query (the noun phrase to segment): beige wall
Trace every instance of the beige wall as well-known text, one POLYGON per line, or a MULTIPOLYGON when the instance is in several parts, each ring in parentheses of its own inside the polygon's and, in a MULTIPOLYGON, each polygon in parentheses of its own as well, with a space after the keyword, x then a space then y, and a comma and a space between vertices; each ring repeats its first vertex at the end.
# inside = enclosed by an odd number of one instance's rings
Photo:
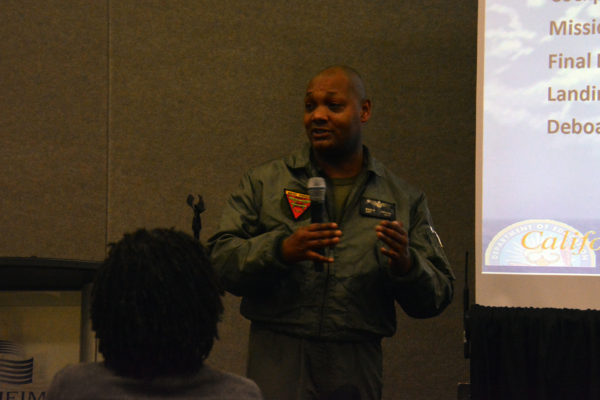
POLYGON ((0 148, 1 163, 0 174, 2 193, 0 197, 0 255, 95 259, 103 257, 106 223, 107 65, 107 42, 106 5, 93 1, 8 1, 0 2, 0 133, 3 142, 0 148))
MULTIPOLYGON (((31 256, 101 260, 108 242, 117 240, 123 233, 139 227, 171 226, 190 232, 192 212, 185 201, 188 194, 202 194, 205 200, 202 240, 214 232, 224 200, 247 168, 290 151, 303 141, 301 122, 302 94, 307 80, 318 70, 330 64, 347 63, 363 73, 374 103, 373 116, 366 129, 365 140, 379 160, 427 192, 432 213, 458 277, 456 302, 440 317, 429 320, 411 320, 400 313, 398 334, 385 342, 385 399, 456 398, 456 383, 467 378, 467 365, 462 356, 462 291, 464 254, 473 251, 474 195, 474 147, 476 0, 452 2, 437 0, 417 2, 395 1, 217 1, 3 0, 0 4, 0 126, 1 137, 0 256, 31 256)), ((227 295, 227 310, 221 329, 221 338, 211 357, 212 364, 243 374, 248 323, 238 315, 238 300, 227 295)))

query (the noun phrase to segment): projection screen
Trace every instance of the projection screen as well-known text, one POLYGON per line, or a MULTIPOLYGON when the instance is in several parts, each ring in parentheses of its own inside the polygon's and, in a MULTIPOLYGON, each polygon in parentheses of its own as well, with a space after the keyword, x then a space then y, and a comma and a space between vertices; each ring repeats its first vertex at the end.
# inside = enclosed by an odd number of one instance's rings
POLYGON ((599 0, 479 0, 477 101, 476 236, 476 302, 480 305, 600 309, 600 258, 600 178, 596 176, 600 169, 600 7, 599 0))

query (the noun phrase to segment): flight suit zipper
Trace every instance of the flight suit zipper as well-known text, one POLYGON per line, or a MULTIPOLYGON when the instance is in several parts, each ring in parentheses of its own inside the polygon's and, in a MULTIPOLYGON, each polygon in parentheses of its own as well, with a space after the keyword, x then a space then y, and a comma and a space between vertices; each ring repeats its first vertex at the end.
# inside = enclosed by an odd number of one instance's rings
MULTIPOLYGON (((351 210, 355 209, 356 205, 360 198, 366 187, 369 176, 369 172, 367 171, 360 174, 354 186, 348 195, 343 209, 339 216, 336 218, 339 229, 343 231, 342 226, 342 222, 346 214, 351 210)), ((323 287, 323 293, 321 301, 317 337, 321 337, 323 327, 325 312, 325 306, 331 277, 332 273, 333 263, 326 263, 324 266, 325 280, 323 287)), ((335 215, 333 208, 333 192, 331 180, 327 179, 327 189, 325 202, 327 215, 327 219, 329 220, 329 216, 335 215)), ((326 254, 329 256, 335 256, 335 248, 333 249, 326 249, 326 254)))

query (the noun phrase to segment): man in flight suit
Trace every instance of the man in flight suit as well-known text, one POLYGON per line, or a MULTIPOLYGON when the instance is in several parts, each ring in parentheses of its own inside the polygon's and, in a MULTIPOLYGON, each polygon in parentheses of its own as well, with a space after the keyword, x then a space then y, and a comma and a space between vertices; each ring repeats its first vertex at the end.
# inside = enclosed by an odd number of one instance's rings
POLYGON ((334 66, 321 71, 309 82, 305 96, 304 122, 308 142, 305 147, 286 157, 255 167, 245 174, 236 192, 231 195, 225 207, 218 231, 209 241, 213 262, 228 292, 242 297, 241 314, 251 321, 248 368, 247 375, 259 385, 266 399, 319 399, 349 384, 360 392, 362 399, 380 399, 382 382, 381 338, 393 335, 396 328, 395 301, 410 316, 418 318, 432 317, 442 312, 452 299, 454 277, 438 237, 433 228, 425 196, 392 173, 374 158, 362 143, 362 126, 371 118, 371 102, 366 96, 363 82, 356 70, 343 66, 334 66), (323 177, 327 184, 325 205, 328 223, 311 223, 307 183, 310 177, 323 177), (315 267, 316 262, 325 265, 322 271, 315 267))

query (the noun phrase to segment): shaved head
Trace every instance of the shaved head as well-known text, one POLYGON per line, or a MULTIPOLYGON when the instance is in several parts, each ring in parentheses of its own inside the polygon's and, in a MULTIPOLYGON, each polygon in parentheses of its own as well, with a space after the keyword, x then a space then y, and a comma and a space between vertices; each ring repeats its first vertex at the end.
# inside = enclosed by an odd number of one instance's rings
POLYGON ((342 72, 348 79, 350 83, 350 87, 353 92, 361 103, 367 99, 366 92, 363 80, 359 73, 354 69, 348 66, 340 65, 337 65, 328 67, 321 71, 311 79, 311 83, 317 77, 332 75, 342 72))

